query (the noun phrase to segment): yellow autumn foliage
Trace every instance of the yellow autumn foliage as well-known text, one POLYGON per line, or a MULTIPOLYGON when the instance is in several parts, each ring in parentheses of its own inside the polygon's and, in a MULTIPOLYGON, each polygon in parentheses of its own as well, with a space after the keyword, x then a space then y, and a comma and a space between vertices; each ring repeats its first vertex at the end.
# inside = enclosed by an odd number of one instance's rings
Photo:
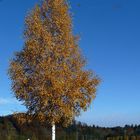
POLYGON ((52 123, 57 123, 61 122, 65 125, 69 124, 74 118, 80 114, 81 110, 86 110, 89 106, 92 100, 95 98, 96 88, 99 83, 99 79, 96 75, 89 71, 84 69, 85 64, 85 60, 81 54, 81 52, 79 48, 77 36, 73 35, 72 28, 72 19, 70 15, 69 6, 65 0, 44 0, 41 4, 36 6, 27 16, 25 20, 25 26, 24 37, 25 41, 23 49, 19 53, 18 51, 13 59, 12 59, 9 70, 9 74, 12 81, 12 89, 16 98, 24 103, 27 109, 29 114, 34 116, 34 118, 37 118, 41 121, 47 121, 51 124, 52 123))

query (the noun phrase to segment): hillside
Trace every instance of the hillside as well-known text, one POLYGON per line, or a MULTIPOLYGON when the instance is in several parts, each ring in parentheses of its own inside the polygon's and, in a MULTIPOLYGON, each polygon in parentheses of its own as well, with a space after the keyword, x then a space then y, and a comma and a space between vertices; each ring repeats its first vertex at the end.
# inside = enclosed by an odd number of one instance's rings
MULTIPOLYGON (((89 126, 84 123, 74 121, 72 125, 67 128, 63 128, 62 126, 58 125, 57 124, 56 133, 56 139, 59 140, 105 140, 140 140, 140 125, 136 126, 131 125, 133 126, 126 125, 125 127, 121 127, 107 128, 95 126, 89 126)), ((41 126, 39 122, 37 122, 37 121, 30 124, 26 123, 23 125, 21 127, 13 117, 12 115, 10 116, 0 117, 0 140, 25 140, 29 138, 32 140, 50 140, 51 138, 51 127, 48 126, 50 125, 45 125, 41 126)))

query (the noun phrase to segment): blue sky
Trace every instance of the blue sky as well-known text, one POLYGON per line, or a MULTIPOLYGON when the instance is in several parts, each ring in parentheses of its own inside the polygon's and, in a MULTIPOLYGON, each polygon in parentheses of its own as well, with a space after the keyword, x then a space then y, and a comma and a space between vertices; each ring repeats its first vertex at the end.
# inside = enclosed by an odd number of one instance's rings
MULTIPOLYGON (((81 38, 80 42, 80 46, 84 55, 87 59, 87 64, 86 68, 90 69, 96 72, 101 78, 102 82, 98 89, 97 96, 95 100, 92 104, 88 111, 82 113, 78 120, 85 122, 91 125, 93 124, 103 126, 114 126, 128 124, 140 124, 140 108, 139 110, 140 102, 140 53, 140 1, 138 0, 75 0, 71 0, 71 9, 74 14, 73 20, 74 22, 74 31, 76 34, 80 34, 81 38)), ((25 109, 13 96, 10 87, 10 80, 8 79, 7 72, 9 61, 15 51, 22 49, 23 43, 22 35, 24 24, 24 19, 26 15, 28 10, 31 9, 38 0, 1 0, 0 3, 0 88, 0 115, 4 115, 12 113, 14 111, 24 111, 25 109)))

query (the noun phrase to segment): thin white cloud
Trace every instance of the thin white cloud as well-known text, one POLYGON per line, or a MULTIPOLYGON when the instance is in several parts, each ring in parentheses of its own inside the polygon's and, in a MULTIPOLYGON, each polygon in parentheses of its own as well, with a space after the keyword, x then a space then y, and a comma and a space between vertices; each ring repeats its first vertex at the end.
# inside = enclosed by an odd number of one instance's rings
POLYGON ((89 125, 94 125, 92 124, 105 127, 106 127, 125 126, 123 125, 130 124, 128 125, 135 124, 139 124, 140 120, 140 113, 138 113, 136 112, 132 114, 131 112, 125 113, 127 112, 122 113, 124 112, 119 112, 119 111, 115 113, 104 113, 103 111, 103 114, 99 114, 93 113, 93 114, 89 111, 85 112, 79 117, 75 119, 79 120, 77 121, 85 122, 89 125))
POLYGON ((15 99, 11 98, 4 98, 0 97, 0 105, 4 105, 13 104, 20 104, 20 102, 15 99))

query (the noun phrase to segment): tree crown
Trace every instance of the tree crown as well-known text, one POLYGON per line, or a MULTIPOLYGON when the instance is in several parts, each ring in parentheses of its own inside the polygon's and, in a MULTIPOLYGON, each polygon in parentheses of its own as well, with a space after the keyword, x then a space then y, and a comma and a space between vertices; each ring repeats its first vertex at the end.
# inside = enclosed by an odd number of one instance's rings
POLYGON ((85 60, 81 54, 79 47, 77 38, 72 32, 72 22, 69 10, 69 6, 65 0, 44 0, 41 5, 37 5, 28 15, 25 20, 25 29, 24 33, 25 43, 23 49, 19 52, 17 52, 15 56, 12 60, 10 65, 9 74, 12 81, 12 87, 15 96, 18 100, 23 101, 23 103, 26 107, 29 113, 43 121, 47 120, 51 123, 57 123, 61 121, 65 124, 69 124, 75 116, 79 115, 81 110, 85 111, 95 97, 96 90, 99 80, 96 75, 89 71, 84 69, 85 64, 85 60))

